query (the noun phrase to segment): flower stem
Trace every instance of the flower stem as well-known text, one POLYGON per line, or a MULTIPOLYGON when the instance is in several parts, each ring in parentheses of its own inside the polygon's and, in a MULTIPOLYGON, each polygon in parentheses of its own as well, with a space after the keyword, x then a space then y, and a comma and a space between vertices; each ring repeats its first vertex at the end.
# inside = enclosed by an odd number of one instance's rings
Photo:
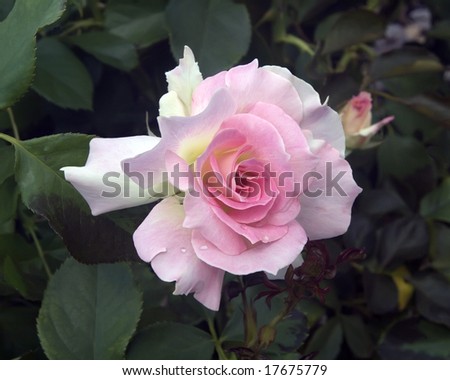
POLYGON ((38 254, 41 260, 48 277, 50 279, 52 275, 48 264, 45 258, 44 252, 40 243, 33 228, 31 226, 28 230, 32 238, 36 248, 38 252, 38 254))
POLYGON ((18 127, 16 123, 13 111, 12 111, 11 107, 8 107, 7 110, 8 115, 11 123, 14 135, 14 137, 18 140, 20 140, 20 137, 18 127))
POLYGON ((215 348, 220 360, 228 360, 228 358, 224 351, 222 347, 221 342, 217 335, 214 324, 213 320, 209 317, 207 317, 207 321, 210 332, 215 346, 215 348))

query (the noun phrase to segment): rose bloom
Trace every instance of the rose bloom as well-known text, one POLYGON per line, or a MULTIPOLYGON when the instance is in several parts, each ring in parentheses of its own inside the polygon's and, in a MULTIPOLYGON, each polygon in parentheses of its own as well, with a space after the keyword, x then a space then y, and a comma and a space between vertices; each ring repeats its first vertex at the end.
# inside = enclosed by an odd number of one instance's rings
POLYGON ((369 147, 369 141, 383 126, 391 122, 394 118, 393 116, 389 116, 374 124, 372 124, 372 99, 370 93, 362 92, 355 96, 345 105, 340 114, 346 138, 346 147, 350 150, 367 147, 369 147))
POLYGON ((111 139, 95 138, 91 141, 88 159, 84 167, 64 167, 65 176, 86 199, 94 215, 155 201, 150 192, 163 189, 165 180, 170 182, 168 194, 152 210, 132 236, 140 259, 150 263, 154 271, 163 281, 176 281, 174 294, 194 293, 194 297, 208 308, 215 310, 219 308, 224 272, 243 275, 261 271, 274 275, 297 259, 307 240, 329 238, 343 234, 349 226, 352 203, 361 190, 354 182, 350 166, 344 158, 345 139, 339 115, 321 102, 318 94, 310 85, 294 76, 286 69, 275 66, 258 67, 257 61, 221 72, 203 80, 191 50, 186 47, 179 66, 167 73, 168 91, 160 100, 160 114, 158 121, 162 137, 144 136, 111 139), (117 181, 132 178, 128 190, 111 196, 111 187, 106 186, 103 175, 115 171, 117 181))

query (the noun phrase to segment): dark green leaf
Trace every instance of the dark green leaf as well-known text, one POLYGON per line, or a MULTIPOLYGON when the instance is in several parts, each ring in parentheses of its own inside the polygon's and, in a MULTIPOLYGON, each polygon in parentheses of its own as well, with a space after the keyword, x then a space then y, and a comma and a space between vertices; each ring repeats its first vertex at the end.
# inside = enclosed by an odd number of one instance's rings
POLYGON ((78 109, 92 109, 93 93, 93 85, 92 80, 87 70, 84 65, 69 48, 54 38, 43 38, 38 42, 37 52, 36 77, 33 85, 33 89, 45 98, 63 108, 78 109))
POLYGON ((0 71, 2 74, 0 81, 0 110, 11 105, 26 91, 32 80, 34 70, 35 58, 35 35, 38 29, 54 22, 61 16, 64 8, 65 0, 41 0, 37 2, 34 0, 21 0, 15 2, 14 7, 5 20, 0 23, 0 71))
POLYGON ((379 347, 378 352, 383 359, 406 359, 410 360, 419 359, 450 359, 450 329, 416 318, 402 321, 391 327, 383 338, 379 347))
POLYGON ((244 5, 234 3, 229 0, 171 0, 166 10, 172 51, 176 59, 181 58, 185 44, 190 47, 199 63, 200 69, 205 77, 230 67, 243 57, 249 47, 251 35, 251 28, 249 16, 244 5))
POLYGON ((358 43, 370 42, 382 36, 383 36, 385 26, 383 20, 376 14, 366 10, 353 10, 342 14, 330 29, 326 36, 323 51, 323 53, 330 53, 358 43))
POLYGON ((390 134, 383 142, 378 150, 378 160, 381 170, 385 175, 387 174, 399 179, 403 179, 412 174, 419 169, 424 167, 432 162, 424 146, 415 139, 410 137, 390 134))
POLYGON ((211 359, 214 347, 214 345, 210 335, 199 329, 192 326, 171 322, 162 322, 151 326, 137 334, 130 344, 127 354, 127 359, 136 360, 206 360, 211 359))
POLYGON ((92 137, 86 135, 64 134, 51 136, 25 141, 17 141, 6 135, 0 135, 4 139, 12 143, 16 150, 16 179, 25 205, 36 213, 45 217, 56 232, 62 237, 72 256, 82 262, 89 263, 112 262, 127 260, 137 260, 137 255, 130 235, 136 226, 134 219, 121 217, 126 211, 93 217, 86 203, 72 185, 64 179, 60 168, 66 166, 81 166, 85 164, 88 148, 88 144, 92 137))
POLYGON ((363 276, 365 293, 369 309, 376 314, 384 314, 393 312, 398 309, 398 293, 396 285, 390 276, 378 274, 374 274, 366 271, 363 276))
POLYGON ((444 324, 450 328, 450 281, 437 273, 428 272, 415 276, 412 281, 412 282, 416 289, 417 293, 417 306, 420 313, 426 318, 431 321, 444 324))
POLYGON ((435 96, 423 95, 418 95, 413 97, 400 100, 400 102, 412 108, 418 112, 443 125, 450 128, 450 102, 448 98, 444 98, 435 96))
POLYGON ((450 255, 447 253, 450 252, 450 229, 447 225, 439 223, 434 223, 433 228, 434 229, 433 234, 435 250, 432 254, 432 264, 433 268, 439 271, 444 274, 450 282, 450 255))
POLYGON ((329 320, 316 331, 306 346, 305 353, 307 354, 318 353, 314 357, 314 359, 323 360, 335 359, 338 355, 340 350, 343 338, 343 332, 342 327, 337 317, 334 317, 329 320))
POLYGON ((27 299, 27 287, 23 275, 11 257, 7 256, 3 263, 3 275, 5 283, 7 284, 19 292, 23 296, 27 299))
POLYGON ((371 68, 370 75, 373 80, 391 77, 428 72, 439 72, 443 71, 443 67, 437 56, 422 48, 408 47, 388 53, 378 57, 373 63, 371 68))
POLYGON ((377 250, 377 257, 380 264, 383 268, 394 268, 406 261, 421 258, 427 254, 428 242, 428 230, 425 222, 422 218, 418 217, 402 217, 382 227, 379 236, 377 250))
POLYGON ((9 177, 13 175, 14 173, 14 151, 12 147, 10 146, 1 146, 0 149, 0 163, 1 161, 0 170, 0 185, 9 177))
POLYGON ((16 214, 18 196, 18 192, 16 183, 14 177, 10 177, 6 180, 0 184, 0 198, 2 201, 2 206, 0 209, 0 224, 14 218, 16 214))
POLYGON ((428 36, 432 37, 446 40, 450 40, 450 20, 442 20, 435 23, 430 31, 427 32, 428 36))
POLYGON ((168 37, 168 31, 166 25, 164 9, 166 4, 166 1, 135 1, 131 2, 128 0, 116 0, 108 2, 105 14, 105 25, 109 32, 128 41, 129 42, 135 44, 140 48, 148 47, 168 37))
POLYGON ((106 64, 125 71, 130 71, 138 66, 139 62, 137 53, 135 47, 129 42, 118 36, 105 32, 91 32, 89 33, 85 33, 78 36, 71 37, 69 41, 94 56, 100 61, 106 64))
POLYGON ((420 211, 422 216, 450 223, 450 177, 444 180, 441 185, 422 199, 420 207, 420 211))
POLYGON ((90 266, 78 263, 72 259, 68 259, 52 277, 45 293, 37 324, 40 341, 48 358, 53 359, 122 359, 127 346, 136 328, 141 312, 142 296, 136 287, 131 272, 126 264, 102 264, 90 266))
POLYGON ((340 318, 343 328, 345 339, 356 358, 368 358, 371 356, 373 349, 373 343, 371 338, 367 330, 369 326, 365 325, 362 319, 359 315, 341 315, 340 318))

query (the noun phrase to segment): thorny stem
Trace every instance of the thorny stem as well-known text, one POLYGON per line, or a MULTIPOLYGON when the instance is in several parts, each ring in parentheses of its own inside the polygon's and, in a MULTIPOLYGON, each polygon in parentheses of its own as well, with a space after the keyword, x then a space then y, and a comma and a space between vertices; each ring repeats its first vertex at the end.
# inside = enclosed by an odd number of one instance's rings
POLYGON ((14 114, 10 106, 9 108, 8 106, 7 111, 12 126, 14 137, 18 140, 20 140, 19 130, 15 120, 14 114))

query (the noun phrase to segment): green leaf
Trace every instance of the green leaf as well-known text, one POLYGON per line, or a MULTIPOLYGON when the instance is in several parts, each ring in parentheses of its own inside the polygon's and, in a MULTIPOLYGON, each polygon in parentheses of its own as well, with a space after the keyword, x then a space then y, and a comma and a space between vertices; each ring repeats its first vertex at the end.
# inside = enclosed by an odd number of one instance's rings
MULTIPOLYGON (((131 234, 143 217, 131 218, 128 212, 124 211, 93 217, 86 203, 70 183, 65 180, 60 168, 66 166, 82 166, 86 161, 89 142, 93 136, 70 134, 66 134, 49 136, 26 141, 18 141, 9 136, 0 134, 0 137, 14 145, 16 152, 16 178, 24 204, 34 212, 46 218, 52 227, 62 238, 69 251, 77 260, 87 263, 113 262, 127 260, 138 260, 132 239, 131 234)), ((147 213, 146 208, 141 208, 143 212, 147 213)))
POLYGON ((363 276, 365 295, 369 309, 375 314, 383 314, 395 312, 398 308, 398 290, 391 276, 379 274, 375 274, 365 271, 363 276))
POLYGON ((0 23, 0 71, 2 74, 0 81, 0 109, 6 108, 16 102, 21 95, 26 91, 32 81, 35 63, 35 35, 38 29, 54 22, 61 16, 64 9, 65 0, 42 0, 38 1, 32 0, 20 0, 15 2, 14 7, 5 20, 0 23))
POLYGON ((396 50, 392 52, 379 56, 373 63, 370 71, 370 75, 373 81, 374 80, 405 75, 429 72, 441 72, 444 68, 437 56, 423 48, 412 47, 408 47, 400 50, 396 50))
POLYGON ((161 322, 153 325, 142 331, 137 334, 130 344, 127 354, 127 359, 136 360, 210 360, 214 349, 214 345, 210 335, 203 331, 195 327, 178 323, 170 322, 161 322))
POLYGON ((0 209, 0 224, 5 222, 15 217, 17 208, 18 194, 16 182, 14 181, 14 177, 11 176, 0 185, 0 198, 2 201, 2 206, 0 209))
POLYGON ((441 185, 431 192, 426 195, 421 201, 420 210, 421 215, 427 218, 431 218, 437 220, 450 223, 450 176, 443 181, 441 185))
POLYGON ((441 273, 445 275, 448 280, 450 280, 450 255, 447 253, 450 252, 450 227, 444 224, 438 223, 433 223, 433 234, 435 250, 431 253, 432 257, 432 264, 433 268, 437 270, 441 273))
POLYGON ((92 80, 87 70, 84 65, 69 48, 54 38, 44 38, 39 41, 37 48, 37 54, 36 77, 32 88, 43 97, 61 107, 73 109, 92 109, 93 93, 93 85, 92 80))
POLYGON ((434 24, 432 29, 427 32, 429 33, 427 33, 429 37, 437 38, 446 40, 450 40, 450 20, 446 19, 448 20, 443 20, 439 21, 434 24))
POLYGON ((106 64, 114 67, 120 70, 129 71, 137 67, 139 63, 137 53, 134 45, 120 37, 106 32, 91 32, 89 33, 85 33, 78 36, 71 37, 69 41, 95 57, 100 61, 106 64))
POLYGON ((417 306, 420 313, 426 318, 431 321, 444 324, 450 328, 450 295, 449 291, 450 287, 450 281, 437 273, 427 272, 416 276, 413 278, 412 282, 416 289, 417 293, 417 306))
POLYGON ((342 14, 330 29, 324 43, 323 53, 325 54, 340 50, 351 45, 373 41, 383 35, 385 27, 383 19, 374 13, 366 10, 353 10, 342 14))
POLYGON ((168 32, 165 17, 165 11, 166 1, 158 1, 152 0, 151 2, 144 0, 130 2, 129 0, 114 0, 108 2, 105 13, 105 25, 109 32, 128 41, 136 45, 140 48, 146 48, 168 37, 168 32))
POLYGON ((314 359, 323 360, 335 359, 338 355, 340 351, 343 338, 343 330, 339 320, 336 316, 330 319, 316 331, 307 345, 305 352, 306 354, 317 353, 314 357, 314 359))
POLYGON ((379 347, 378 351, 382 359, 394 359, 398 360, 405 359, 411 360, 418 359, 450 359, 450 329, 422 320, 416 318, 402 321, 392 326, 383 338, 379 347))
POLYGON ((170 41, 173 54, 176 59, 182 56, 184 45, 189 46, 193 51, 204 76, 208 76, 230 67, 238 62, 245 54, 249 47, 251 36, 251 26, 249 17, 246 7, 241 4, 236 4, 228 0, 171 0, 166 10, 168 27, 170 31, 170 41))
POLYGON ((0 184, 2 184, 6 179, 14 174, 14 151, 12 147, 10 146, 1 146, 0 149, 0 160, 1 164, 0 169, 0 184))
POLYGON ((377 250, 377 258, 380 264, 384 268, 395 268, 406 261, 414 260, 426 256, 429 238, 427 226, 424 220, 418 216, 413 217, 412 216, 402 217, 384 225, 379 232, 377 250))
POLYGON ((16 264, 10 256, 7 256, 3 263, 3 275, 5 283, 7 284, 19 292, 23 296, 27 299, 27 287, 23 275, 20 271, 16 264))
POLYGON ((46 290, 37 322, 38 332, 41 343, 48 358, 53 359, 119 359, 123 358, 127 345, 135 330, 140 317, 142 302, 142 296, 136 287, 130 270, 126 264, 102 264, 91 266, 81 264, 72 259, 68 259, 52 277, 46 290))
POLYGON ((369 358, 373 351, 373 343, 371 338, 367 331, 367 327, 364 323, 362 319, 359 315, 341 315, 340 318, 343 328, 345 339, 355 357, 360 358, 369 358))
POLYGON ((424 146, 412 137, 390 134, 383 142, 378 150, 378 160, 381 171, 386 175, 390 175, 398 179, 404 179, 426 165, 430 164, 431 160, 424 146), (404 165, 406 161, 408 164, 404 165))

